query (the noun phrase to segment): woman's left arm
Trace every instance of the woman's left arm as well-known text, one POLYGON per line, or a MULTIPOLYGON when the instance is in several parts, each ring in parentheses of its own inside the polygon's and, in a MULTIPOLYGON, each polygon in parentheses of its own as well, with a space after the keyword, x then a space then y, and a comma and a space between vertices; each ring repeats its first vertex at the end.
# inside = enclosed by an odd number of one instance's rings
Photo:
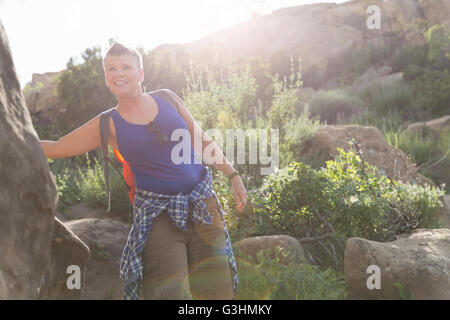
MULTIPOLYGON (((202 155, 202 159, 204 159, 209 163, 214 165, 219 170, 229 177, 235 170, 229 161, 227 160, 219 146, 201 129, 184 103, 175 93, 170 90, 166 89, 169 94, 176 100, 178 105, 180 114, 186 122, 194 149, 198 154, 202 155), (209 153, 204 153, 205 148, 211 144, 210 151, 212 148, 212 158, 209 153), (197 141, 193 141, 195 137, 201 137, 201 144, 197 141)), ((247 203, 247 192, 240 176, 236 175, 231 179, 232 189, 238 211, 242 212, 247 203)))

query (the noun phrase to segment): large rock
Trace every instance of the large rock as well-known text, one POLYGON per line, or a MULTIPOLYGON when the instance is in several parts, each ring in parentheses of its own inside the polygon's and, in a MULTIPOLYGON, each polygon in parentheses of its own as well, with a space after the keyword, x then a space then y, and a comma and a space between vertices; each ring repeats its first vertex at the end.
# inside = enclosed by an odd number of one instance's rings
POLYGON ((409 133, 416 133, 421 132, 426 130, 433 133, 438 134, 445 131, 450 131, 450 115, 447 115, 440 118, 435 119, 424 122, 419 122, 411 124, 407 127, 406 131, 409 133))
POLYGON ((57 80, 62 72, 49 72, 42 74, 34 73, 32 76, 32 81, 28 83, 24 89, 24 93, 27 105, 30 113, 35 113, 44 111, 47 109, 57 106, 57 80))
POLYGON ((262 236, 246 238, 235 243, 233 246, 236 256, 245 258, 246 257, 251 257, 253 261, 256 261, 257 256, 260 251, 267 251, 263 254, 268 253, 269 258, 275 258, 276 247, 280 247, 281 251, 287 254, 284 258, 282 254, 280 261, 281 264, 287 265, 291 263, 296 264, 307 264, 308 262, 305 256, 305 252, 302 246, 298 240, 288 235, 274 235, 270 236, 262 236))
MULTIPOLYGON (((358 48, 366 48, 370 44, 383 46, 385 42, 398 48, 403 43, 398 39, 404 39, 424 42, 425 24, 419 21, 429 21, 431 25, 448 22, 450 18, 450 5, 448 0, 395 0, 377 1, 355 0, 339 4, 329 3, 295 6, 273 10, 271 14, 256 16, 250 20, 220 31, 212 33, 199 40, 183 45, 183 49, 195 56, 201 57, 211 48, 218 47, 217 52, 228 52, 251 56, 262 56, 266 58, 270 58, 280 53, 285 53, 283 59, 289 60, 289 54, 302 58, 303 71, 308 72, 313 68, 317 71, 323 71, 332 60, 339 55, 347 56, 349 51, 358 48), (380 7, 381 17, 381 30, 371 30, 366 26, 369 15, 366 11, 369 5, 376 5, 380 7)), ((179 47, 174 45, 172 49, 175 55, 179 47)), ((167 50, 167 45, 156 49, 167 50)))
POLYGON ((392 242, 383 243, 357 238, 348 238, 345 254, 344 269, 348 280, 350 297, 356 299, 399 299, 403 298, 426 299, 450 299, 450 229, 433 229, 429 230, 419 229, 416 233, 392 242), (374 265, 380 267, 380 288, 368 289, 367 283, 374 284, 373 279, 367 279, 375 274, 371 269, 368 274, 368 267, 374 265))
POLYGON ((65 213, 56 210, 56 217, 65 223, 67 221, 83 219, 88 218, 94 218, 101 219, 108 218, 117 220, 121 221, 125 223, 130 223, 130 217, 123 212, 115 211, 106 212, 105 208, 91 208, 85 203, 78 203, 69 207, 65 213))
POLYGON ((432 181, 419 173, 416 166, 406 155, 403 151, 391 146, 385 141, 383 136, 377 128, 370 126, 351 125, 343 126, 328 125, 321 128, 316 133, 305 145, 300 154, 302 159, 310 159, 315 158, 323 161, 332 159, 338 154, 337 147, 348 150, 350 146, 348 142, 353 138, 357 141, 361 148, 362 158, 370 164, 377 167, 381 173, 393 180, 398 180, 422 185, 426 184, 430 185, 434 185, 432 181))
POLYGON ((45 279, 48 284, 44 290, 39 294, 39 299, 68 300, 80 299, 84 288, 86 270, 90 257, 90 250, 75 234, 62 223, 59 219, 55 218, 54 223, 54 228, 51 252, 51 270, 46 275, 45 279), (69 288, 66 282, 74 283, 68 278, 74 275, 74 271, 69 268, 71 266, 78 266, 80 273, 80 288, 69 288))
POLYGON ((86 243, 90 248, 92 255, 86 271, 86 288, 82 294, 81 299, 92 300, 99 300, 108 299, 121 300, 125 283, 120 277, 120 262, 122 251, 126 243, 130 227, 123 222, 107 218, 102 219, 92 218, 83 218, 85 219, 74 220, 66 222, 66 226, 86 243))
POLYGON ((1 254, 0 265, 0 299, 37 299, 40 291, 45 290, 45 281, 44 276, 51 268, 50 262, 54 215, 57 199, 57 192, 47 161, 38 141, 38 137, 32 125, 16 75, 5 32, 0 22, 0 166, 0 250, 1 254))
POLYGON ((445 228, 446 228, 450 229, 450 195, 443 195, 440 199, 443 205, 443 206, 439 212, 439 220, 445 228))

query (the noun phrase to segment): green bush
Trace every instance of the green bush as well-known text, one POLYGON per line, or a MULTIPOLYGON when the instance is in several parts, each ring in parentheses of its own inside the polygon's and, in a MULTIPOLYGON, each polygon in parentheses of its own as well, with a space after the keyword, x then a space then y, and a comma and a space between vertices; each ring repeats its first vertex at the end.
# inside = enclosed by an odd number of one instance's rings
MULTIPOLYGON (((67 209, 72 205, 82 202, 87 204, 90 208, 107 208, 107 203, 106 190, 103 169, 103 162, 96 159, 100 158, 100 153, 97 149, 97 157, 89 158, 88 153, 75 157, 51 160, 51 168, 57 188, 59 200, 58 206, 63 213, 67 213, 67 209), (81 163, 86 163, 86 166, 82 166, 81 163)), ((126 215, 129 220, 132 216, 132 207, 128 195, 127 189, 123 180, 110 164, 110 181, 111 203, 111 210, 126 215)), ((110 150, 109 157, 117 162, 118 166, 122 171, 121 167, 110 150)))
POLYGON ((401 83, 391 83, 387 84, 381 83, 375 83, 360 90, 357 94, 364 102, 368 109, 369 117, 383 118, 384 117, 399 117, 404 120, 413 118, 417 111, 417 104, 414 103, 413 96, 413 90, 409 85, 401 83))
POLYGON ((394 52, 395 49, 398 45, 395 38, 389 40, 379 39, 375 39, 358 46, 352 46, 336 55, 327 63, 326 69, 322 78, 327 80, 327 83, 323 83, 324 86, 330 87, 350 85, 369 68, 384 65, 389 61, 394 52))
POLYGON ((357 97, 353 96, 342 90, 331 90, 329 91, 319 91, 314 94, 308 102, 306 109, 312 117, 318 116, 322 122, 326 122, 328 124, 335 124, 340 120, 348 119, 350 117, 363 111, 363 101, 357 97))
POLYGON ((280 142, 280 168, 284 167, 293 161, 300 158, 300 154, 307 141, 313 137, 320 127, 320 123, 318 119, 311 118, 306 111, 302 115, 287 122, 284 126, 284 130, 285 134, 280 142))
POLYGON ((403 72, 405 81, 407 81, 411 91, 411 97, 415 103, 415 110, 405 110, 411 114, 403 113, 404 119, 419 120, 441 116, 447 114, 450 107, 450 30, 442 25, 435 25, 428 29, 425 35, 426 42, 422 45, 415 45, 407 46, 399 50, 394 59, 393 66, 395 71, 403 72))
POLYGON ((420 172, 434 181, 438 185, 444 183, 447 191, 450 190, 450 130, 444 130, 438 134, 424 129, 423 131, 414 133, 409 133, 405 131, 390 131, 385 133, 386 141, 391 145, 404 151, 416 164, 419 168, 420 172))
POLYGON ((386 141, 391 145, 402 150, 409 156, 412 158, 416 165, 420 166, 428 164, 438 160, 448 152, 450 147, 448 144, 450 133, 444 133, 437 135, 423 132, 411 133, 404 131, 396 132, 387 132, 385 135, 386 141))
POLYGON ((426 65, 427 60, 428 48, 428 44, 423 44, 419 45, 415 45, 407 46, 400 48, 398 52, 395 54, 393 63, 392 67, 394 72, 403 72, 412 66, 418 66, 422 67, 426 65))
POLYGON ((259 252, 256 261, 249 259, 237 259, 238 272, 239 276, 239 290, 238 295, 233 299, 238 300, 262 300, 266 299, 277 300, 339 300, 347 298, 347 289, 345 280, 345 276, 341 273, 337 273, 330 269, 323 271, 314 266, 306 265, 284 265, 280 264, 280 258, 283 253, 278 248, 275 259, 270 259, 263 251, 259 252))
POLYGON ((396 235, 421 227, 437 227, 437 220, 432 211, 441 205, 439 199, 443 192, 436 188, 427 188, 395 182, 379 174, 378 170, 362 160, 355 149, 346 152, 339 148, 339 154, 334 160, 326 162, 326 168, 315 170, 304 164, 296 162, 266 178, 254 199, 256 218, 256 234, 262 235, 277 234, 288 234, 300 240, 310 252, 315 262, 322 267, 332 266, 337 270, 343 270, 343 255, 345 248, 345 241, 350 237, 361 237, 377 241, 389 241, 395 239, 396 235))
POLYGON ((56 186, 58 197, 58 210, 65 214, 68 214, 68 209, 70 206, 80 202, 80 191, 77 186, 75 182, 75 178, 76 172, 66 167, 53 175, 56 186))
POLYGON ((422 72, 420 76, 419 76, 410 83, 414 94, 413 96, 419 106, 420 105, 426 111, 428 116, 439 117, 448 114, 450 109, 450 71, 446 69, 442 71, 440 70, 434 71, 426 70, 422 72))

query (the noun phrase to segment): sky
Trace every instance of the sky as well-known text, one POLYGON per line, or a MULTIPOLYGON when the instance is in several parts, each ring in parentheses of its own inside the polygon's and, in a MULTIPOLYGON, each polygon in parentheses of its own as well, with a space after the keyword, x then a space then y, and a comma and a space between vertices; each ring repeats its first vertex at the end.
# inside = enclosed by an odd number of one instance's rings
POLYGON ((72 56, 77 63, 86 47, 100 46, 103 53, 108 46, 108 40, 112 38, 135 47, 139 46, 149 50, 166 43, 186 43, 200 39, 209 33, 221 30, 251 19, 255 14, 269 14, 275 9, 313 3, 327 2, 342 3, 348 0, 177 0, 152 1, 148 0, 0 0, 0 21, 6 31, 16 70, 22 89, 31 79, 33 73, 56 72, 65 69, 67 63, 72 56))

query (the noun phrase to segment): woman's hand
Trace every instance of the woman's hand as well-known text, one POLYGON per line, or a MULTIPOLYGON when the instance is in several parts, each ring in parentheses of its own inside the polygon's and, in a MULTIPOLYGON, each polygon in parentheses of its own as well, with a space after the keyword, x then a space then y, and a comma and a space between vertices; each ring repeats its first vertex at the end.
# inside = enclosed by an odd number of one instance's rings
POLYGON ((232 178, 231 181, 233 194, 235 199, 236 207, 239 212, 243 212, 244 209, 247 203, 247 192, 243 183, 240 176, 237 175, 232 178))

